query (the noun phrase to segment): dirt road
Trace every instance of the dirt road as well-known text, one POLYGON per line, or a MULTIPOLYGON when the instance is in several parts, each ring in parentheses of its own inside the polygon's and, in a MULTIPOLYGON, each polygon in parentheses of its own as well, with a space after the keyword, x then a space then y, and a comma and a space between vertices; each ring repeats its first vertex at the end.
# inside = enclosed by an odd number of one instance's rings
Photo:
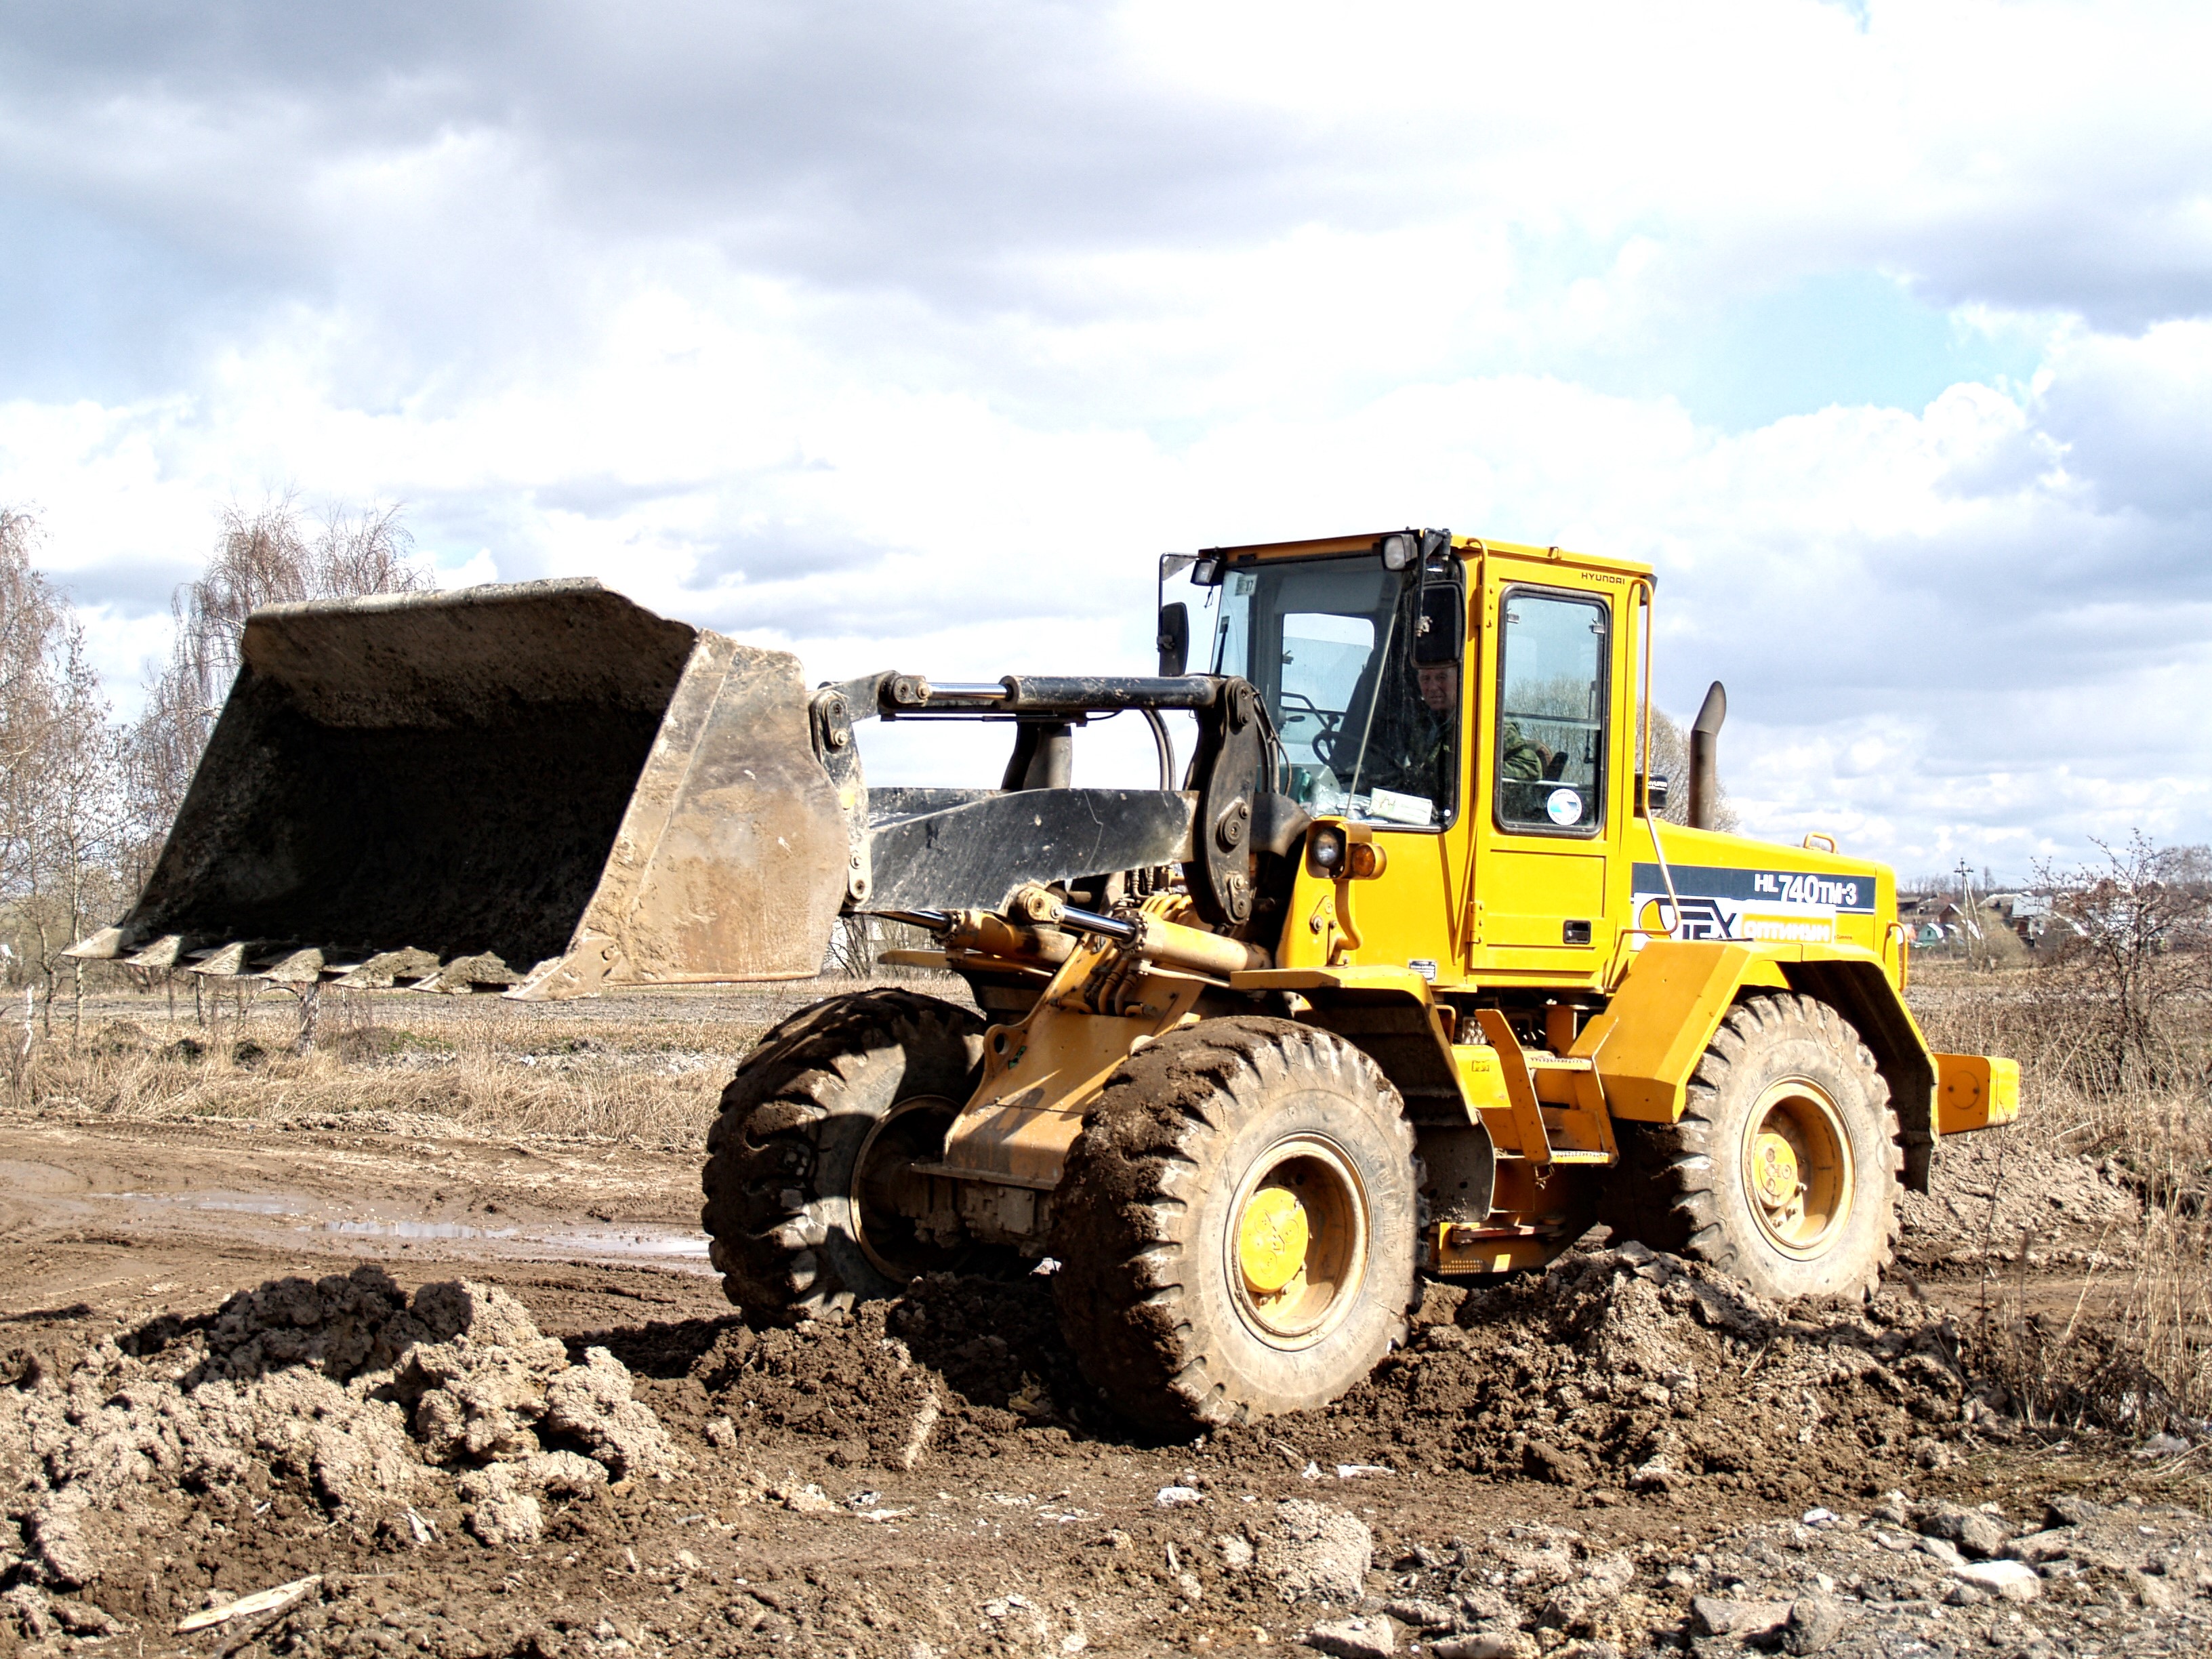
MULTIPOLYGON (((925 1659, 962 1654, 1261 1650, 1341 1622, 1335 1650, 1614 1656, 1761 1635, 1706 1636, 1716 1607, 1836 1601, 1835 1652, 2201 1650, 2212 1576, 2202 1523, 2160 1507, 2191 1487, 2191 1454, 2152 1462, 1980 1423, 1948 1371, 1942 1310, 1901 1295, 1865 1312, 1784 1326, 1680 1265, 1601 1251, 1542 1282, 1474 1295, 1437 1290, 1408 1349, 1333 1411, 1164 1447, 1133 1437, 1073 1373, 1053 1332, 1048 1284, 933 1281, 838 1329, 750 1330, 706 1270, 692 1154, 605 1140, 465 1139, 429 1121, 147 1122, 21 1114, 0 1119, 0 1392, 58 1411, 22 1443, 147 1392, 165 1352, 197 1356, 187 1389, 226 1356, 246 1391, 275 1375, 261 1335, 249 1376, 214 1310, 266 1279, 322 1279, 325 1302, 372 1263, 406 1291, 460 1277, 513 1293, 579 1376, 602 1347, 667 1431, 672 1462, 580 1485, 544 1488, 543 1528, 489 1542, 481 1477, 430 1470, 383 1510, 266 1447, 223 1480, 138 1474, 144 1516, 79 1584, 0 1552, 0 1644, 48 1650, 516 1653, 825 1652, 925 1659), (1948 1543, 1945 1504, 1998 1504, 2005 1533, 2061 1522, 2034 1602, 1976 1590, 1948 1543), (319 1581, 276 1613, 173 1635, 194 1608, 317 1574, 319 1581), (2044 1511, 2052 1498, 2122 1505, 2070 1524, 2044 1511), (1875 1514, 1896 1486, 1921 1507, 1875 1514)), ((1942 1265, 1971 1243, 1972 1200, 1925 1211, 1918 1272, 1930 1297, 1970 1307, 1975 1279, 1942 1265)), ((66 1490, 70 1450, 36 1449, 48 1498, 66 1490)), ((336 1328, 310 1307, 299 1328, 336 1328)))
POLYGON ((528 1143, 302 1124, 156 1122, 123 1124, 21 1117, 0 1121, 0 1317, 17 1321, 82 1303, 124 1318, 212 1302, 267 1277, 344 1272, 362 1261, 382 1261, 409 1280, 471 1273, 582 1298, 538 1310, 552 1325, 634 1320, 642 1302, 659 1317, 719 1316, 730 1311, 707 1265, 693 1157, 633 1146, 534 1138, 528 1143))

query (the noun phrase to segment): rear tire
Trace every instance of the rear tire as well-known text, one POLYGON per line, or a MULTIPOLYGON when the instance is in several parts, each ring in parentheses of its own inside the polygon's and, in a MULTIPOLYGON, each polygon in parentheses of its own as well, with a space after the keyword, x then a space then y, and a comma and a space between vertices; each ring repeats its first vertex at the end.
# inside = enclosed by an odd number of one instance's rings
POLYGON ((788 1321, 847 1311, 856 1300, 891 1296, 919 1273, 960 1267, 964 1252, 917 1238, 910 1224, 871 1196, 905 1164, 939 1156, 948 1125, 970 1096, 981 1067, 982 1021, 974 1013, 939 1000, 900 990, 875 990, 831 999, 806 1009, 769 1032, 728 1085, 708 1139, 702 1222, 728 1299, 751 1313, 788 1321))
POLYGON ((1213 1020, 1159 1039, 1123 1063, 1087 1116, 1055 1199, 1055 1291, 1063 1332, 1088 1378, 1130 1419, 1168 1431, 1322 1407, 1358 1382, 1404 1333, 1415 1296, 1418 1168, 1399 1096, 1370 1058, 1339 1036, 1282 1019, 1238 1018, 1213 1020))
POLYGON ((1902 1154, 1887 1084, 1858 1032, 1829 1005, 1797 994, 1765 994, 1738 1003, 1723 1021, 1691 1080, 1684 1116, 1673 1126, 1615 1122, 1622 1158, 1611 1173, 1601 1215, 1615 1230, 1650 1247, 1705 1261, 1769 1299, 1859 1296, 1872 1291, 1892 1261, 1899 1229, 1898 1196, 1902 1154))

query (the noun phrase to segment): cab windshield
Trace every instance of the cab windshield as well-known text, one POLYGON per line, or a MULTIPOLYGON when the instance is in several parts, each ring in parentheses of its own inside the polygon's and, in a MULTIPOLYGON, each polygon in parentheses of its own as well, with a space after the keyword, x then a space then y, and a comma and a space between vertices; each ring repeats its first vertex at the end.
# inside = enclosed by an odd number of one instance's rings
POLYGON ((1211 625, 1211 651, 1192 641, 1215 673, 1245 677, 1260 691, 1283 743, 1288 775, 1280 787, 1311 812, 1411 826, 1437 826, 1451 821, 1455 792, 1459 662, 1420 659, 1458 653, 1455 640, 1449 652, 1416 647, 1423 616, 1455 631, 1464 627, 1455 586, 1431 573, 1425 604, 1416 571, 1392 572, 1370 554, 1273 562, 1224 570, 1192 631, 1211 625))

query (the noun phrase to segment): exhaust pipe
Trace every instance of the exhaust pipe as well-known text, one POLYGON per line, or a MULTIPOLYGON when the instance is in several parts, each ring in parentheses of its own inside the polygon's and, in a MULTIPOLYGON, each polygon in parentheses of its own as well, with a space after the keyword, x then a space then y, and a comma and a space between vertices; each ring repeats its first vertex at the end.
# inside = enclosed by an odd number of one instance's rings
POLYGON ((1717 738, 1727 711, 1727 698, 1723 685, 1717 680, 1711 684, 1693 721, 1689 738, 1690 775, 1686 817, 1690 827, 1704 830, 1713 829, 1719 795, 1717 771, 1717 738))

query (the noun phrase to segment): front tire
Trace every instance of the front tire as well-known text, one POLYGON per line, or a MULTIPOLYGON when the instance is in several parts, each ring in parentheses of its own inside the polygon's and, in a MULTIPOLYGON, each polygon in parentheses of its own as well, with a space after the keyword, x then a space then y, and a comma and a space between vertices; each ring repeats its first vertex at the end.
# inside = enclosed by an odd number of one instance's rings
POLYGON ((848 1311, 855 1301, 890 1296, 917 1274, 963 1266, 963 1251, 924 1238, 889 1200, 908 1164, 940 1156, 945 1131, 971 1094, 981 1067, 982 1020, 955 1005, 902 990, 875 990, 831 999, 804 1011, 770 1031, 746 1059, 723 1094, 720 1111, 708 1134, 702 1221, 728 1299, 750 1312, 789 1321, 848 1311))
POLYGON ((1899 1229, 1898 1197, 1902 1158, 1897 1120, 1876 1061, 1854 1028, 1829 1005, 1797 994, 1765 994, 1740 1002, 1723 1020, 1693 1075, 1683 1117, 1675 1125, 1615 1124, 1623 1158, 1611 1173, 1603 1219, 1644 1244, 1707 1261, 1768 1299, 1861 1296, 1874 1290, 1892 1260, 1899 1229))
POLYGON ((1217 1018, 1160 1039, 1127 1060, 1109 1081, 1071 1154, 1055 1201, 1056 1294, 1063 1333, 1087 1376, 1126 1416, 1166 1431, 1320 1407, 1356 1384, 1404 1334, 1413 1298, 1419 1182, 1412 1134, 1396 1092, 1366 1054, 1334 1035, 1273 1018, 1217 1018))

